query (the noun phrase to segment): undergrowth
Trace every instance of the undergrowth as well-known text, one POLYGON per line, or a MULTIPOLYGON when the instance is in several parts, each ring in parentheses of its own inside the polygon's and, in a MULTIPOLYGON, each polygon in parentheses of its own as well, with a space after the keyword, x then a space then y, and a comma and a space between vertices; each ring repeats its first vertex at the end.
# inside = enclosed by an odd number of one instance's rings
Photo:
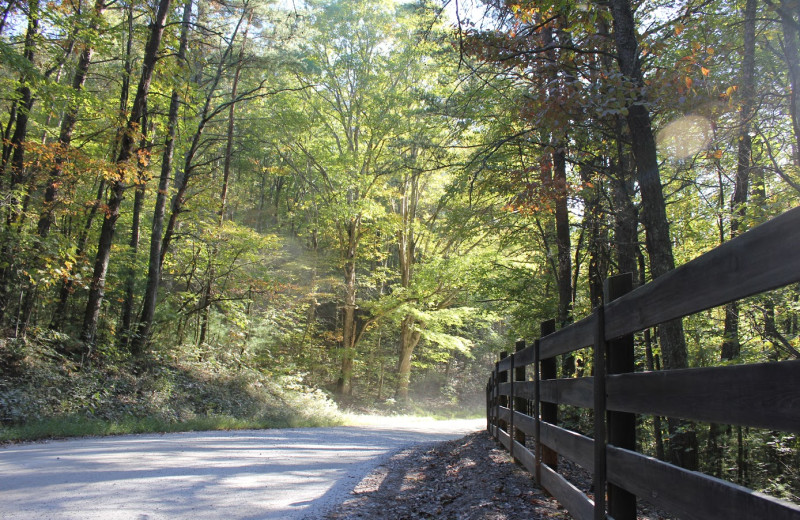
POLYGON ((297 376, 271 373, 241 364, 232 369, 208 359, 202 360, 183 355, 180 350, 153 353, 148 359, 135 361, 97 351, 88 359, 78 359, 66 353, 58 337, 51 334, 28 339, 0 340, 0 442, 75 436, 227 429, 327 426, 341 424, 344 420, 335 403, 322 391, 304 386, 297 376))

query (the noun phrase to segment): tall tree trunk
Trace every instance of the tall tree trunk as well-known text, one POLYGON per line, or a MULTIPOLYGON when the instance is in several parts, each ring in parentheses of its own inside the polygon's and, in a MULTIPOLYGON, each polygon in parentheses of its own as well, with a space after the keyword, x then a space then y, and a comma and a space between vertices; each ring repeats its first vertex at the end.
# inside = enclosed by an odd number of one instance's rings
POLYGON ((780 12, 781 22, 784 38, 784 53, 789 72, 791 91, 789 100, 792 123, 795 139, 793 146, 795 166, 800 167, 800 53, 797 49, 800 45, 800 33, 797 28, 800 20, 793 17, 798 12, 797 3, 790 0, 781 0, 780 4, 781 8, 780 12))
POLYGON ((126 130, 122 136, 119 154, 116 161, 117 176, 112 182, 104 220, 99 239, 90 288, 80 338, 90 346, 94 344, 104 293, 106 276, 112 244, 125 188, 127 164, 133 154, 137 126, 143 117, 157 56, 164 30, 166 18, 170 8, 171 0, 160 0, 156 17, 153 22, 143 58, 142 72, 126 130))
MULTIPOLYGON (((628 112, 627 119, 642 201, 641 215, 646 233, 646 244, 652 277, 657 278, 675 268, 667 216, 658 165, 656 146, 648 109, 640 97, 627 106, 628 112)), ((622 73, 635 87, 640 88, 644 85, 634 19, 629 0, 611 0, 610 4, 612 15, 618 62, 622 73)), ((671 435, 670 444, 670 461, 694 471, 698 466, 696 434, 691 424, 671 419, 668 422, 671 435)), ((665 369, 688 368, 687 350, 681 319, 661 324, 658 329, 665 369)))
POLYGON ((216 265, 214 261, 218 253, 218 245, 226 213, 233 152, 235 123, 235 109, 237 100, 239 80, 243 63, 244 48, 246 44, 249 25, 252 18, 252 11, 247 11, 247 6, 243 14, 248 13, 248 24, 245 28, 239 55, 234 73, 231 90, 231 98, 229 103, 225 154, 223 162, 223 181, 220 196, 220 206, 218 211, 217 234, 216 239, 212 241, 212 245, 209 257, 209 266, 200 304, 201 318, 201 325, 198 343, 202 344, 206 341, 209 325, 211 306, 213 300, 216 265))
POLYGON ((409 388, 411 369, 411 363, 414 350, 420 341, 421 333, 415 326, 415 321, 412 315, 407 315, 403 320, 401 324, 400 341, 400 353, 397 371, 398 376, 397 385, 395 393, 395 399, 402 403, 407 403, 409 398, 409 388))
MULTIPOLYGON (((14 228, 21 214, 21 202, 16 188, 24 182, 25 173, 24 154, 30 115, 34 102, 33 93, 31 89, 29 73, 24 71, 20 76, 17 92, 18 98, 14 102, 3 142, 2 157, 0 161, 0 182, 1 184, 8 169, 9 177, 8 191, 9 199, 7 204, 8 212, 2 222, 0 257, 11 260, 7 266, 0 269, 0 325, 2 325, 10 300, 11 285, 17 271, 14 260, 17 256, 18 238, 14 228), (15 130, 11 134, 12 124, 15 130)), ((28 20, 23 49, 23 56, 32 70, 35 66, 34 59, 40 20, 39 0, 31 0, 28 5, 28 20)))
MULTIPOLYGON (((80 108, 76 98, 75 102, 68 102, 65 113, 61 122, 57 149, 53 167, 50 171, 47 186, 45 193, 43 209, 40 215, 37 227, 37 232, 41 238, 46 238, 53 223, 54 207, 59 195, 58 188, 63 170, 63 166, 70 148, 72 137, 77 121, 78 112, 80 108)), ((73 95, 77 96, 82 91, 86 81, 93 53, 93 47, 89 42, 85 42, 84 47, 77 64, 72 83, 73 95)), ((96 0, 93 15, 90 19, 88 30, 92 34, 96 32, 105 6, 105 0, 96 0)))
MULTIPOLYGON (((755 88, 754 74, 755 62, 755 30, 757 5, 756 0, 747 0, 744 13, 744 46, 741 73, 740 101, 737 163, 736 178, 731 203, 730 237, 735 239, 741 232, 742 219, 745 218, 751 165, 752 147, 750 132, 751 127, 750 122, 754 114, 755 88)), ((725 315, 723 339, 721 350, 721 360, 731 360, 738 358, 740 353, 738 303, 731 302, 725 306, 725 315)))
MULTIPOLYGON (((129 265, 125 278, 125 296, 122 307, 120 328, 121 332, 120 344, 123 348, 127 349, 131 339, 134 309, 135 289, 137 274, 137 261, 139 253, 140 230, 141 218, 147 181, 146 169, 149 161, 140 156, 137 167, 137 181, 135 188, 131 230, 128 249, 129 257, 129 265)), ((142 132, 140 150, 149 149, 149 141, 148 134, 151 130, 147 121, 146 112, 141 124, 142 132)))
MULTIPOLYGON (((152 223, 146 286, 142 302, 142 307, 136 331, 133 335, 130 350, 136 356, 140 356, 149 341, 157 302, 159 285, 161 280, 163 231, 166 205, 173 163, 176 131, 180 104, 180 93, 177 87, 172 91, 168 113, 167 130, 164 149, 162 155, 161 167, 152 223)), ((178 68, 184 69, 188 44, 188 37, 193 2, 188 0, 184 6, 177 59, 178 68)))
POLYGON ((350 219, 345 229, 344 246, 344 283, 345 293, 342 332, 342 357, 340 374, 336 389, 339 395, 343 396, 352 394, 352 385, 353 367, 357 334, 355 317, 357 288, 356 281, 356 256, 360 234, 361 216, 359 215, 350 219))
POLYGON ((558 269, 557 273, 558 291, 559 296, 557 317, 560 327, 564 327, 572 321, 572 298, 571 275, 572 271, 571 258, 571 245, 569 221, 566 170, 566 151, 561 140, 553 154, 553 183, 555 208, 556 237, 558 260, 558 269))
MULTIPOLYGON (((408 289, 411 285, 413 275, 416 252, 416 240, 414 228, 417 205, 419 180, 417 174, 411 173, 405 175, 403 184, 400 203, 400 212, 402 223, 398 236, 398 262, 400 271, 402 288, 408 289)), ((421 334, 418 323, 413 315, 407 314, 402 320, 401 325, 395 394, 395 399, 405 404, 408 400, 412 356, 414 351, 420 340, 421 334)))
MULTIPOLYGON (((162 267, 167 253, 175 232, 178 218, 183 209, 186 193, 196 165, 194 161, 199 150, 206 127, 213 118, 216 111, 212 110, 211 103, 216 97, 215 93, 218 85, 223 76, 228 56, 232 51, 237 35, 245 16, 249 12, 245 9, 239 19, 226 49, 220 58, 215 74, 210 83, 199 118, 198 125, 192 137, 190 146, 185 155, 183 169, 176 174, 175 184, 176 192, 172 199, 170 206, 170 215, 168 219, 160 249, 160 263, 162 267)), ((202 12, 202 1, 198 10, 202 12)))
MULTIPOLYGON (((581 180, 583 184, 584 217, 582 226, 588 236, 587 245, 589 256, 589 264, 588 271, 590 302, 593 308, 603 303, 603 285, 608 271, 607 258, 607 244, 608 238, 607 233, 602 229, 600 199, 600 187, 598 183, 592 183, 592 170, 586 165, 580 169, 581 180)), ((577 285, 578 285, 576 276, 573 282, 573 301, 577 285)), ((579 245, 576 249, 580 249, 579 245)))
MULTIPOLYGON (((133 4, 129 4, 126 14, 127 36, 126 51, 124 61, 119 103, 119 114, 127 113, 133 62, 132 53, 134 36, 133 29, 133 4)), ((105 196, 106 186, 106 179, 101 175, 96 197, 89 211, 83 228, 76 242, 75 257, 82 257, 86 251, 89 234, 92 228, 94 220, 105 196)), ((62 330, 64 321, 66 317, 68 300, 74 289, 73 267, 68 278, 61 285, 56 306, 49 326, 51 330, 62 330)), ((116 157, 119 142, 124 128, 120 126, 110 152, 110 157, 116 157)))

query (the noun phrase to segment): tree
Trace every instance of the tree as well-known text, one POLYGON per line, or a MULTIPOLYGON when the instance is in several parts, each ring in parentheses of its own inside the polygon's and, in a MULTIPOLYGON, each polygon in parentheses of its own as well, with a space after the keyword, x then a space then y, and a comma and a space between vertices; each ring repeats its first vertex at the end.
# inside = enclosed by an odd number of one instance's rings
POLYGON ((101 304, 103 300, 106 276, 111 249, 124 192, 129 181, 129 162, 135 151, 136 136, 146 109, 148 96, 166 20, 172 0, 160 0, 149 35, 142 62, 142 71, 132 109, 121 142, 119 153, 116 160, 116 170, 111 182, 111 189, 106 208, 95 260, 92 280, 81 332, 81 339, 90 345, 94 344, 101 304))

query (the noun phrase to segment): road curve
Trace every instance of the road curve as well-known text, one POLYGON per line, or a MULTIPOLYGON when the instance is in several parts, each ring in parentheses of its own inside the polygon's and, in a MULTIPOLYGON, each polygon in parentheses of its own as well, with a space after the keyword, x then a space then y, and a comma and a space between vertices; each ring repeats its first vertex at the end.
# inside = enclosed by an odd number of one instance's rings
POLYGON ((296 520, 318 518, 329 507, 344 499, 360 480, 389 455, 408 445, 454 439, 485 426, 482 420, 428 421, 386 419, 374 424, 347 427, 188 433, 88 438, 0 447, 0 518, 7 520, 138 520, 183 519, 296 520))

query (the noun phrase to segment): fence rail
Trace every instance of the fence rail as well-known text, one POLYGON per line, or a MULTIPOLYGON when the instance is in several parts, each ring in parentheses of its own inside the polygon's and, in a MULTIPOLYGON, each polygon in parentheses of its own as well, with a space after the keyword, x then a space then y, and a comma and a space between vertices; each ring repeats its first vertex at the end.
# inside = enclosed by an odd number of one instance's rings
POLYGON ((762 495, 746 488, 700 473, 687 470, 635 452, 635 413, 800 433, 800 360, 743 365, 634 373, 633 334, 661 323, 800 281, 800 208, 795 208, 641 287, 631 291, 630 275, 610 278, 606 283, 606 302, 584 319, 556 332, 553 321, 542 323, 542 336, 528 346, 518 341, 514 354, 501 356, 487 382, 487 429, 576 519, 635 520, 637 496, 684 519, 720 520, 765 518, 800 520, 800 506, 762 495), (593 348, 594 376, 557 379, 555 357, 587 347, 593 348), (593 438, 558 426, 558 404, 592 409, 594 418, 593 438), (593 475, 594 501, 558 473, 558 454, 577 463, 593 475))

